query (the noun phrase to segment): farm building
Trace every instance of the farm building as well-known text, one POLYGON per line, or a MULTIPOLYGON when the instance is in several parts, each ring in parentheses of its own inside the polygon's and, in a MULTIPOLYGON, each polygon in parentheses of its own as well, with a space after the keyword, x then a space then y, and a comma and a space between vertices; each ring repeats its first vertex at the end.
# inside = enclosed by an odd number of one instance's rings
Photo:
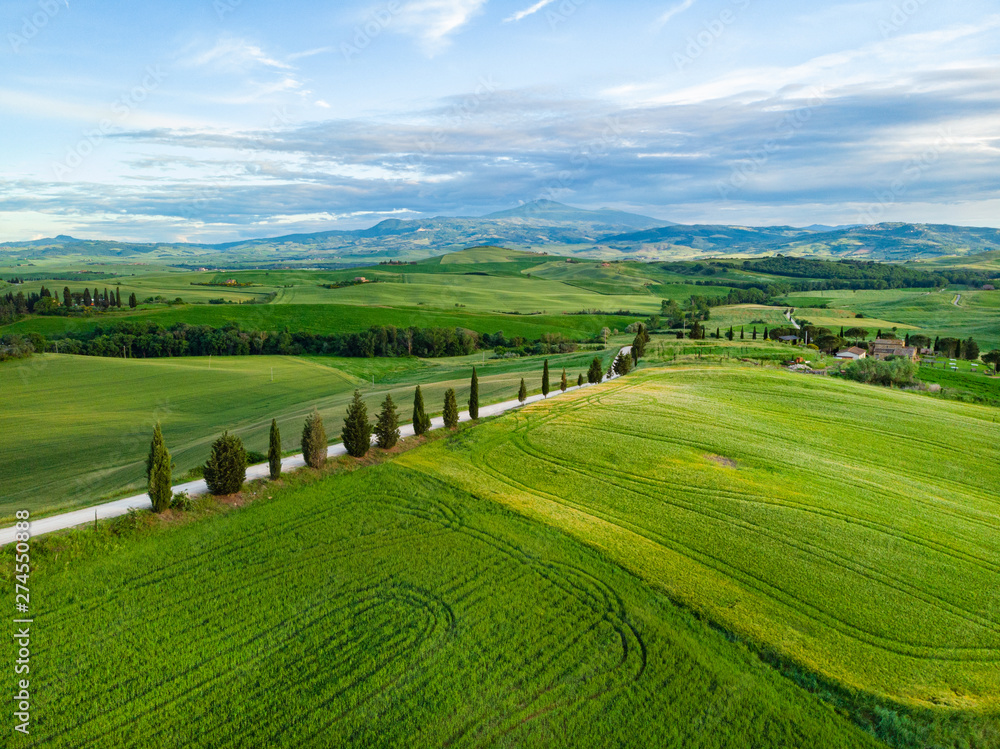
POLYGON ((895 339, 876 339, 870 346, 870 355, 877 360, 884 360, 890 357, 905 357, 915 361, 919 350, 915 347, 906 346, 903 340, 895 339))
POLYGON ((796 336, 792 335, 787 336, 779 336, 779 340, 786 343, 795 343, 800 339, 796 336))
POLYGON ((856 360, 866 358, 868 352, 864 349, 856 346, 838 352, 836 355, 836 359, 851 360, 856 360))

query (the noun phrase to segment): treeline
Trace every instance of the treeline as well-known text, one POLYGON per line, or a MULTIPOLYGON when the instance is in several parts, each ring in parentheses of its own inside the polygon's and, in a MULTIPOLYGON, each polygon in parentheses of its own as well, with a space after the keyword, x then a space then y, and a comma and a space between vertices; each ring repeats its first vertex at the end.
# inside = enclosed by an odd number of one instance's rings
POLYGON ((317 334, 306 332, 244 330, 235 322, 219 328, 206 325, 192 325, 177 323, 169 327, 146 321, 122 321, 81 333, 67 333, 52 344, 61 353, 96 356, 150 358, 181 356, 235 355, 288 355, 321 354, 348 357, 394 357, 415 356, 425 358, 469 355, 480 349, 497 348, 517 354, 567 353, 576 350, 576 344, 560 334, 547 334, 532 342, 520 337, 508 338, 501 331, 494 334, 481 334, 461 328, 398 328, 391 326, 374 326, 363 332, 351 333, 317 334))
MULTIPOLYGON (((65 286, 60 296, 43 285, 39 291, 26 294, 21 290, 16 293, 10 292, 0 297, 0 323, 12 321, 27 313, 55 315, 69 315, 75 310, 93 309, 106 310, 112 308, 121 308, 123 304, 119 288, 110 291, 106 288, 102 291, 95 287, 92 292, 88 287, 76 293, 65 286)), ((127 300, 129 307, 136 308, 138 301, 134 292, 127 300)))
POLYGON ((943 269, 930 272, 904 265, 845 259, 835 261, 779 256, 743 261, 740 267, 744 270, 788 277, 822 279, 839 282, 833 285, 827 284, 819 288, 815 283, 812 288, 885 289, 908 288, 932 288, 955 284, 981 285, 990 280, 991 274, 965 269, 943 269))

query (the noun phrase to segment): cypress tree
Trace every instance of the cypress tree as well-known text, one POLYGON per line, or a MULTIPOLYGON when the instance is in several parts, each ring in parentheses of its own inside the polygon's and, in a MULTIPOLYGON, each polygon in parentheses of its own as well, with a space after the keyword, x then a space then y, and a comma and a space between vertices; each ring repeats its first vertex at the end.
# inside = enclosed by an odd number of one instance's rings
POLYGON ((281 442, 279 429, 275 419, 272 419, 272 423, 270 431, 269 446, 268 454, 269 472, 271 480, 277 480, 281 474, 281 442))
POLYGON ((755 326, 752 333, 752 340, 757 340, 757 332, 755 326))
POLYGON ((85 288, 83 295, 83 305, 88 307, 92 305, 92 300, 89 288, 85 288))
POLYGON ((72 296, 70 291, 68 287, 64 287, 63 294, 63 302, 64 306, 68 308, 72 306, 72 296))
POLYGON ((445 394, 443 417, 444 421, 444 427, 452 429, 457 428, 459 421, 459 412, 457 404, 457 397, 454 389, 449 388, 445 394))
POLYGON ((745 338, 744 329, 745 328, 741 327, 740 336, 740 340, 744 340, 745 338))
POLYGON ((129 308, 135 309, 138 303, 136 293, 132 292, 129 297, 129 308))
POLYGON ((165 446, 159 422, 156 423, 146 465, 147 489, 154 512, 160 513, 169 508, 172 498, 171 476, 172 466, 171 456, 165 446))
POLYGON ((550 391, 549 369, 548 360, 549 359, 545 359, 544 362, 542 380, 542 392, 544 397, 546 397, 550 391))
POLYGON ((372 426, 368 419, 367 408, 361 396, 361 391, 356 389, 352 402, 348 407, 342 431, 342 441, 349 455, 356 458, 362 457, 369 451, 371 444, 372 426))
POLYGON ((563 393, 567 390, 568 386, 567 376, 565 367, 562 372, 560 383, 560 388, 563 393))
POLYGON ((933 346, 935 352, 939 351, 941 349, 939 348, 940 338, 935 336, 935 340, 933 346))
POLYGON ((599 358, 595 356, 588 370, 587 377, 589 383, 594 384, 602 382, 603 368, 599 358))
POLYGON ((878 329, 876 336, 876 339, 881 339, 882 337, 882 333, 881 329, 878 329))
POLYGON ((518 392, 518 399, 522 404, 527 400, 528 395, 526 387, 525 381, 522 377, 518 392))
POLYGON ((425 433, 430 427, 430 419, 425 412, 424 401, 419 384, 415 389, 412 423, 415 435, 419 436, 425 433))
POLYGON ((378 446, 383 449, 390 449, 396 445, 400 437, 398 413, 390 394, 387 394, 382 404, 377 420, 375 431, 378 446))
POLYGON ((840 333, 839 337, 841 338, 844 338, 844 334, 845 330, 843 326, 842 325, 840 329, 840 333))
POLYGON ((121 308, 122 304, 120 291, 120 287, 117 287, 115 294, 115 305, 117 308, 121 308))
POLYGON ((765 326, 763 333, 763 339, 766 340, 768 339, 768 328, 765 326))
POLYGON ((733 327, 731 326, 729 330, 727 332, 726 336, 729 341, 733 340, 735 335, 733 327))
POLYGON ((246 478, 246 467, 247 459, 246 452, 241 439, 237 436, 224 432, 222 436, 213 443, 209 460, 205 465, 204 472, 205 480, 209 490, 214 495, 230 495, 239 492, 246 478))
POLYGON ((475 366, 473 368, 470 386, 469 407, 469 415, 472 420, 478 419, 479 413, 479 397, 478 378, 475 366))
POLYGON ((301 446, 306 465, 312 468, 320 468, 324 465, 327 455, 327 439, 323 422, 318 410, 314 408, 313 412, 307 417, 303 430, 301 446))
POLYGON ((584 383, 584 378, 582 373, 581 372, 578 376, 577 383, 577 387, 581 387, 584 383))
POLYGON ((717 340, 721 340, 721 333, 720 328, 717 328, 716 334, 715 337, 717 340))

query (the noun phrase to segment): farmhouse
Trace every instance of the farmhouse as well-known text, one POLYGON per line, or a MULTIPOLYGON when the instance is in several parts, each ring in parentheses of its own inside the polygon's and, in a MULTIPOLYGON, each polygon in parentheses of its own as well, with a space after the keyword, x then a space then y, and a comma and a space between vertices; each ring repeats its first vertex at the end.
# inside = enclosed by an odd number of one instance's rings
POLYGON ((864 349, 856 346, 838 352, 836 355, 836 359, 849 360, 857 360, 866 358, 868 352, 864 349))
POLYGON ((786 336, 779 336, 779 340, 786 343, 793 343, 798 341, 800 339, 796 336, 792 335, 788 335, 786 336))
POLYGON ((906 346, 903 340, 895 339, 876 339, 870 346, 870 355, 877 360, 884 360, 890 357, 905 357, 915 361, 919 350, 915 347, 906 346))

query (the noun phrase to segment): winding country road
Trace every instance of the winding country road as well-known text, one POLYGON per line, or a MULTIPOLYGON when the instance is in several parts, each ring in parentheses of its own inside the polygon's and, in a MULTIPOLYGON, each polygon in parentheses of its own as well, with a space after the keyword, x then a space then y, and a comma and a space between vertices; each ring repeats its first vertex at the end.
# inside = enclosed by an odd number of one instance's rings
POLYGON ((956 306, 960 306, 961 294, 957 294, 955 298, 952 303, 952 304, 956 306))
MULTIPOLYGON (((91 523, 98 519, 103 520, 125 515, 130 509, 149 510, 152 506, 148 494, 144 493, 85 508, 30 521, 30 533, 32 537, 91 523)), ((497 415, 516 408, 545 399, 542 395, 529 396, 523 405, 516 399, 479 407, 480 418, 497 415)), ((203 479, 173 486, 173 493, 185 492, 193 497, 205 494, 209 491, 203 479)), ((247 467, 246 474, 247 481, 269 477, 269 465, 265 463, 247 467)), ((303 455, 298 454, 281 460, 282 472, 293 471, 305 466, 303 455)), ((15 526, 0 529, 0 547, 15 541, 15 526)), ((330 459, 346 454, 346 450, 340 442, 329 445, 327 454, 330 459)), ((414 435, 412 424, 400 426, 401 437, 409 437, 414 435)), ((443 416, 431 419, 431 430, 444 427, 443 416)), ((631 354, 631 345, 620 349, 618 356, 631 354)), ((468 411, 460 413, 460 422, 469 421, 468 411)), ((563 393, 557 387, 548 397, 557 397, 563 393)), ((618 375, 605 375, 601 382, 615 379, 618 375)), ((567 393, 588 385, 567 387, 567 393)))

